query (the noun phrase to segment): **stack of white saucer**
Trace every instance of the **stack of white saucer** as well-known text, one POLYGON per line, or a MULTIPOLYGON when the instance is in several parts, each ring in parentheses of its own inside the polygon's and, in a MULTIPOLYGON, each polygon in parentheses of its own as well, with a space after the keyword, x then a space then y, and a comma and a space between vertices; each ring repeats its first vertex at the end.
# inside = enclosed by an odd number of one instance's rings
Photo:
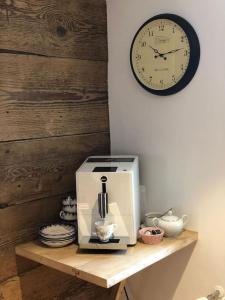
POLYGON ((69 221, 69 222, 78 220, 77 219, 77 203, 76 199, 72 199, 69 195, 67 198, 62 201, 63 207, 59 214, 60 218, 64 221, 69 221))
POLYGON ((63 247, 71 243, 75 240, 76 236, 76 231, 74 227, 69 225, 61 224, 52 224, 50 225, 42 226, 39 231, 39 240, 46 245, 50 247, 63 247))

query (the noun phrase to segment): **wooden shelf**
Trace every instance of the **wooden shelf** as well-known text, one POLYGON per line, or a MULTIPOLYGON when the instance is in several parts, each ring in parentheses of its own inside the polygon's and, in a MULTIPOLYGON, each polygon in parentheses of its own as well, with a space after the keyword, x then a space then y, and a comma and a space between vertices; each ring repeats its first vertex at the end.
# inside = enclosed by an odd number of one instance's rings
POLYGON ((175 238, 165 238, 160 244, 154 245, 147 245, 139 242, 135 247, 129 247, 127 251, 123 251, 94 253, 89 251, 81 252, 78 248, 78 246, 73 244, 63 248, 49 248, 36 241, 20 245, 16 247, 16 254, 39 263, 77 277, 84 280, 106 288, 109 288, 151 265, 197 241, 198 236, 196 232, 188 231, 184 231, 182 234, 175 238))

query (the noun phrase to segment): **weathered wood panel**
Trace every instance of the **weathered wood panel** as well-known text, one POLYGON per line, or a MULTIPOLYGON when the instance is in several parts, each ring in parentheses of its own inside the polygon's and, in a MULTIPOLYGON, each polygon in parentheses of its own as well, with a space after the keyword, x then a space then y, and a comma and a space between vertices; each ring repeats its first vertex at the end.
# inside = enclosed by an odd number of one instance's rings
MULTIPOLYGON (((56 196, 31 202, 0 209, 0 277, 0 282, 7 279, 12 276, 16 275, 18 270, 16 264, 16 258, 14 248, 16 244, 31 240, 32 239, 37 238, 38 233, 38 229, 40 225, 45 223, 52 222, 58 219, 58 214, 61 208, 61 203, 62 199, 67 195, 65 194, 56 196)), ((27 260, 24 264, 20 259, 20 271, 26 270, 30 268, 30 264, 27 265, 27 260)))
POLYGON ((68 57, 84 59, 99 60, 107 60, 107 46, 106 23, 106 5, 104 0, 62 0, 49 1, 43 0, 1 0, 0 5, 0 51, 11 50, 33 53, 50 56, 68 57))
POLYGON ((55 299, 86 300, 107 299, 111 291, 88 283, 58 271, 42 266, 20 275, 20 281, 23 300, 50 300, 55 299), (47 278, 47 280, 43 280, 43 278, 47 278))
POLYGON ((0 283, 7 280, 12 277, 17 275, 18 274, 23 273, 29 270, 33 269, 39 265, 38 263, 23 258, 15 255, 15 247, 18 243, 22 243, 25 241, 29 241, 32 239, 37 237, 37 231, 35 228, 35 232, 33 232, 31 236, 27 235, 27 237, 22 239, 18 242, 18 241, 11 242, 4 245, 0 246, 0 283))
MULTIPOLYGON (((5 54, 0 54, 1 77, 0 84, 1 89, 8 91, 19 90, 35 90, 52 91, 50 90, 65 92, 63 91, 90 90, 99 92, 104 92, 105 96, 107 89, 107 66, 106 62, 84 61, 77 59, 72 60, 65 58, 50 58, 27 55, 5 54)), ((87 93, 85 100, 92 99, 87 93)), ((49 94, 50 99, 58 94, 54 95, 49 94)), ((66 100, 68 96, 67 94, 61 94, 64 95, 66 100)), ((77 100, 81 100, 79 96, 77 100)), ((19 100, 22 100, 20 95, 19 100)), ((38 97, 39 102, 41 97, 38 97)))
POLYGON ((30 240, 37 237, 37 229, 33 230, 33 231, 30 236, 28 232, 26 237, 20 238, 20 242, 16 241, 7 242, 4 245, 5 241, 1 240, 2 245, 0 245, 0 283, 5 281, 14 276, 17 276, 17 274, 30 270, 38 266, 39 264, 23 258, 15 255, 15 246, 19 243, 30 240))
POLYGON ((24 139, 63 135, 87 133, 109 130, 107 94, 107 67, 105 62, 97 62, 77 60, 15 55, 4 54, 0 54, 0 141, 24 139))
MULTIPOLYGON (((14 245, 9 245, 7 244, 5 245, 0 246, 0 282, 1 282, 11 277, 16 275, 17 273, 16 259, 15 254, 14 245)), ((1 300, 1 296, 0 298, 1 300)))
MULTIPOLYGON (((21 290, 20 285, 20 281, 19 277, 15 277, 17 276, 13 277, 3 283, 0 284, 0 299, 3 300, 22 300, 21 290)), ((32 298, 28 299, 31 300, 32 300, 32 298)))
MULTIPOLYGON (((59 137, 53 137, 53 138, 2 143, 0 145, 0 203, 2 207, 13 204, 16 204, 32 200, 59 194, 75 190, 75 171, 87 156, 91 154, 105 154, 109 153, 109 133, 97 133, 95 134, 79 135, 59 137)), ((21 222, 23 222, 23 218, 21 215, 21 222)))
POLYGON ((92 154, 109 154, 109 128, 107 96, 107 43, 106 4, 104 0, 2 0, 0 5, 0 167, 0 300, 46 300, 105 299, 105 291, 81 282, 75 284, 75 279, 49 269, 37 268, 37 265, 15 256, 14 248, 16 244, 36 238, 39 224, 53 221, 57 218, 62 199, 68 193, 74 192, 75 188, 74 172, 85 157, 92 154), (21 280, 17 277, 18 271, 23 273, 21 280))
POLYGON ((62 203, 61 202, 65 195, 62 195, 30 202, 12 206, 0 210, 0 245, 12 240, 14 241, 21 242, 25 237, 29 236, 35 232, 37 236, 38 227, 42 224, 56 220, 58 218, 58 214, 61 208, 62 203))

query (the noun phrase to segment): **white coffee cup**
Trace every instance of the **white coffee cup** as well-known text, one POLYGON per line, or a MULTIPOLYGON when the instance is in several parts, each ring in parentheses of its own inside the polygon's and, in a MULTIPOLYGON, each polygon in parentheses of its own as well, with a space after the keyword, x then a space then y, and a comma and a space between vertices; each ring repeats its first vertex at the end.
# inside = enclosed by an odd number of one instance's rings
POLYGON ((69 221, 72 221, 76 219, 76 217, 74 213, 68 213, 64 211, 60 211, 59 215, 61 219, 69 221))
POLYGON ((108 242, 109 240, 112 236, 117 227, 117 224, 113 224, 107 221, 97 221, 96 223, 95 221, 95 226, 97 237, 98 237, 100 241, 104 242, 108 242))
POLYGON ((77 210, 75 205, 64 205, 63 207, 63 211, 69 213, 76 213, 77 210))

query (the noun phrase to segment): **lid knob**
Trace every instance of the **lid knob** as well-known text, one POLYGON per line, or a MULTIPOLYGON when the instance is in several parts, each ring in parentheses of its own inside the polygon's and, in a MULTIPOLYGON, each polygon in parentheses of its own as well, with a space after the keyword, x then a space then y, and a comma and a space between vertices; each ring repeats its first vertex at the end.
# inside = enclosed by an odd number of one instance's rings
POLYGON ((169 210, 168 213, 169 216, 172 216, 173 214, 172 210, 169 210))

